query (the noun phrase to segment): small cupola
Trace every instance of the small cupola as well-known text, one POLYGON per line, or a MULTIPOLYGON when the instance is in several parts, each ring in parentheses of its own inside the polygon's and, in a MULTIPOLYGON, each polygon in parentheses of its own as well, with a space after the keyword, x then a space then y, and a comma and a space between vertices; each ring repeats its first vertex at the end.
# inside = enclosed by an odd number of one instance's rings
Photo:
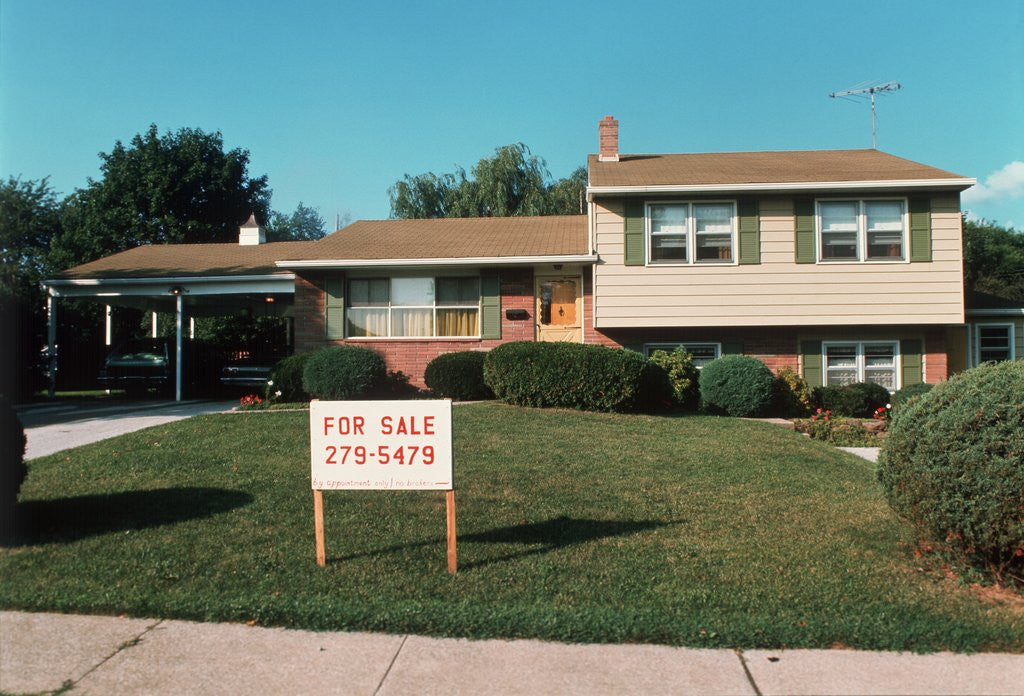
POLYGON ((239 231, 239 245, 257 245, 266 243, 266 230, 257 221, 253 212, 247 221, 240 226, 239 231))

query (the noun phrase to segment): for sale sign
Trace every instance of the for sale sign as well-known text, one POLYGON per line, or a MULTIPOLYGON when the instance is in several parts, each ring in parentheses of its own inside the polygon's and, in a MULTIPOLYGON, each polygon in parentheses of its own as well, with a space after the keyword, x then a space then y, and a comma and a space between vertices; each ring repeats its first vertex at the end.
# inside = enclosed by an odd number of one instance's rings
POLYGON ((452 404, 451 400, 395 401, 315 401, 310 404, 310 427, 312 470, 312 489, 317 490, 453 490, 452 423, 452 404))

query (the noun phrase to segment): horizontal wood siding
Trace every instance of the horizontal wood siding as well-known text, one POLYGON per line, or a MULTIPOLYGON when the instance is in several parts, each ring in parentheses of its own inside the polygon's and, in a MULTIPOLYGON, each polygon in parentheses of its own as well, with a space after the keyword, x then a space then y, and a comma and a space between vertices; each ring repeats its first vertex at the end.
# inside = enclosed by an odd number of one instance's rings
POLYGON ((623 264, 624 212, 622 200, 596 200, 595 205, 595 242, 601 260, 595 269, 595 327, 612 328, 671 326, 763 326, 945 324, 963 323, 961 228, 958 196, 952 193, 932 196, 932 262, 921 263, 796 264, 795 259, 795 223, 793 198, 778 196, 761 197, 759 201, 760 263, 747 265, 652 267, 623 264))

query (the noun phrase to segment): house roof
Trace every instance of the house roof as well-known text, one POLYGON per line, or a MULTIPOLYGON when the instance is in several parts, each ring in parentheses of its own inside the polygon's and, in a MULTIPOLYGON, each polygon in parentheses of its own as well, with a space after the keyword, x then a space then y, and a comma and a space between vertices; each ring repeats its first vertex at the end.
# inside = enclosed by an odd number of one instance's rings
POLYGON ((1024 309, 1024 298, 1014 299, 1010 297, 975 291, 969 291, 965 293, 965 307, 969 310, 983 311, 988 310, 1013 309, 1024 309))
POLYGON ((965 188, 974 182, 959 175, 871 149, 831 150, 640 155, 620 155, 619 162, 600 162, 597 155, 590 155, 588 160, 589 184, 590 188, 621 187, 786 184, 833 182, 869 182, 950 181, 950 185, 965 188))
POLYGON ((385 260, 391 259, 414 260, 579 256, 589 254, 587 215, 559 216, 413 219, 391 220, 362 220, 304 247, 297 247, 278 265, 288 267, 290 261, 385 260))
POLYGON ((166 244, 143 245, 71 268, 58 274, 56 278, 70 280, 79 279, 174 277, 265 275, 285 272, 275 266, 275 261, 294 254, 302 247, 312 242, 275 242, 257 245, 240 245, 236 243, 166 244))

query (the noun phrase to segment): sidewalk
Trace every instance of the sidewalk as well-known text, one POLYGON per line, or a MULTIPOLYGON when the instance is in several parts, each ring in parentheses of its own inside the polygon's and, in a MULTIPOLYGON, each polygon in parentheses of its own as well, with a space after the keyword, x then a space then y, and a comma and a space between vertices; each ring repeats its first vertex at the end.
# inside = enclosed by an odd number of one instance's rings
POLYGON ((756 650, 741 652, 646 645, 571 645, 533 641, 440 639, 415 636, 333 632, 325 633, 224 624, 0 611, 0 690, 6 693, 45 692, 62 689, 71 694, 371 694, 387 695, 564 694, 593 696, 619 694, 1024 694, 1024 656, 1000 654, 942 654, 922 655, 841 650, 756 650))

